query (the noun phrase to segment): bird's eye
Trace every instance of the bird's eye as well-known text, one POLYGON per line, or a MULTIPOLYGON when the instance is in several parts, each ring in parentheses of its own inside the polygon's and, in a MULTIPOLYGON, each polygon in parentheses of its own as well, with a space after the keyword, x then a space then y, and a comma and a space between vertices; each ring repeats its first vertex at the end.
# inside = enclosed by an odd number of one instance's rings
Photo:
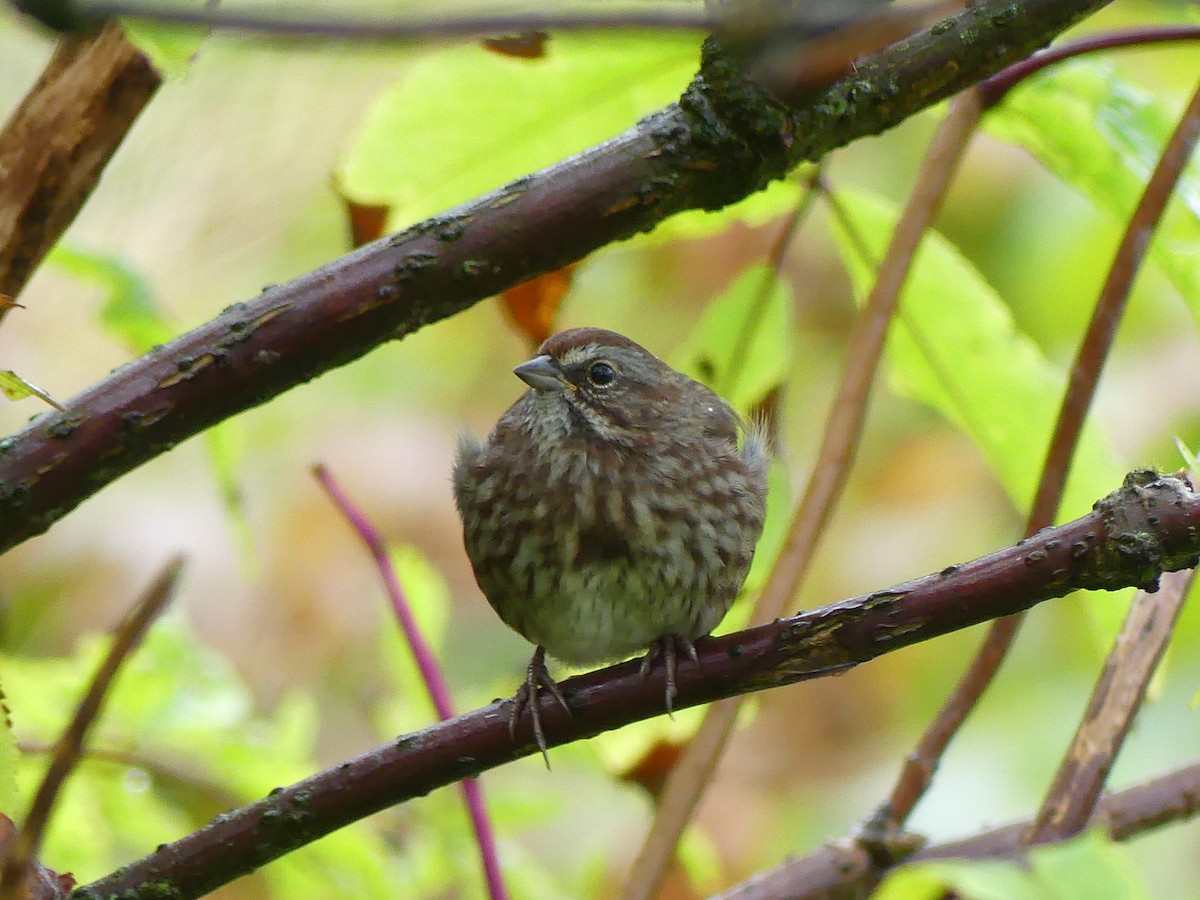
POLYGON ((605 386, 613 382, 616 377, 616 371, 612 365, 603 361, 599 361, 592 364, 588 370, 588 377, 592 384, 601 387, 605 386))

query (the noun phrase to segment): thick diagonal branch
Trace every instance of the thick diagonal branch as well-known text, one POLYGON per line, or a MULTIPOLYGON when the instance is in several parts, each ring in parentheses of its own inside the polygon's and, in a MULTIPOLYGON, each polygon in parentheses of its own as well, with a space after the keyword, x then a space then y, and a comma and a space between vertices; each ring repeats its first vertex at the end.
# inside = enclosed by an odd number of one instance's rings
MULTIPOLYGON (((1109 590, 1134 585, 1151 588, 1162 572, 1194 567, 1200 556, 1200 496, 1181 478, 1137 472, 1127 477, 1124 487, 1098 502, 1091 514, 983 558, 885 590, 730 635, 698 642, 699 664, 677 672, 678 708, 839 672, 899 648, 1019 610, 1081 588, 1109 590)), ((538 750, 531 742, 515 747, 509 733, 506 700, 408 735, 216 819, 212 824, 77 892, 79 898, 196 897, 355 820, 538 750)), ((541 711, 546 740, 554 747, 662 713, 663 669, 641 678, 637 660, 562 682, 571 714, 550 703, 541 711)))
POLYGON ((797 107, 785 109, 756 87, 709 42, 700 72, 681 100, 610 141, 333 262, 314 272, 231 307, 212 321, 133 362, 69 401, 64 412, 40 416, 24 430, 0 442, 0 552, 45 529, 77 504, 126 472, 210 426, 399 337, 545 271, 560 268, 613 241, 629 237, 684 209, 719 208, 756 191, 796 166, 865 135, 875 134, 1025 56, 1109 0, 984 0, 968 10, 860 62, 856 71, 797 107))
POLYGON ((118 23, 113 22, 91 35, 63 37, 42 74, 0 132, 0 294, 17 297, 39 263, 75 217, 94 188, 104 168, 133 123, 158 88, 161 80, 144 56, 125 37, 118 23))

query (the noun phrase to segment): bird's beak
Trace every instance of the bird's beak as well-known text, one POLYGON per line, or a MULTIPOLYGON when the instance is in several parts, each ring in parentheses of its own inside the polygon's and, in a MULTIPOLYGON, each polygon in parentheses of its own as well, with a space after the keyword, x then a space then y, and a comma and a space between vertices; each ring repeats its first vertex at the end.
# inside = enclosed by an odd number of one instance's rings
POLYGON ((556 391, 561 391, 570 386, 568 382, 563 378, 557 366, 549 355, 542 354, 516 367, 513 372, 522 380, 531 387, 539 392, 556 391))

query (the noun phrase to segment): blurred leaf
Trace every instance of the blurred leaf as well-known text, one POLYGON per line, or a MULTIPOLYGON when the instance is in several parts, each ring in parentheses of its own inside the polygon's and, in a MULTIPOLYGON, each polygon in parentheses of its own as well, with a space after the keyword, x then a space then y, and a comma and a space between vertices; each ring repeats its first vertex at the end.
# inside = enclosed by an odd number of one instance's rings
POLYGON ((649 234, 637 236, 634 240, 652 245, 678 240, 693 240, 707 238, 724 232, 735 222, 751 228, 760 227, 775 219, 793 213, 801 202, 805 189, 802 182, 812 166, 807 165, 799 168, 786 179, 773 182, 765 188, 719 210, 689 210, 670 217, 659 224, 649 234))
POLYGON ((186 75, 207 35, 207 30, 200 27, 162 24, 142 19, 122 19, 121 23, 126 36, 149 60, 154 69, 165 78, 179 79, 186 75))
POLYGON ((503 309, 535 349, 554 331, 559 308, 571 285, 575 269, 575 265, 569 265, 553 272, 549 272, 506 290, 501 297, 503 309))
POLYGON ((390 206, 386 204, 359 203, 349 199, 338 189, 346 210, 350 233, 352 247, 356 248, 379 238, 385 233, 387 221, 390 214, 390 206))
POLYGON ((677 762, 685 746, 684 742, 676 741, 658 740, 651 744, 633 764, 617 775, 623 781, 637 785, 646 791, 649 796, 656 798, 661 794, 666 779, 677 762))
POLYGON ((152 287, 142 275, 116 257, 74 249, 60 244, 49 253, 48 262, 83 282, 92 284, 103 292, 100 320, 106 331, 121 342, 130 352, 140 354, 171 339, 176 332, 162 309, 158 306, 152 287))
POLYGON ((546 54, 545 47, 551 36, 545 31, 527 31, 516 34, 484 39, 479 43, 486 49, 499 55, 529 60, 543 58, 546 54))
MULTIPOLYGON (((583 745, 595 752, 605 770, 619 775, 635 770, 657 745, 683 745, 695 735, 704 720, 707 709, 704 705, 676 711, 671 716, 662 715, 623 726, 619 729, 600 734, 583 745)), ((758 715, 759 705, 757 695, 743 696, 734 727, 741 729, 750 724, 758 715)), ((745 610, 747 617, 752 604, 740 600, 733 608, 745 610)), ((734 630, 734 626, 727 626, 731 616, 727 616, 717 631, 724 632, 734 630)), ((559 755, 576 745, 554 749, 559 755)), ((684 661, 680 666, 691 665, 690 661, 684 661)))
MULTIPOLYGON (((784 384, 792 367, 794 352, 793 291, 766 263, 749 266, 724 293, 710 302, 688 338, 672 357, 675 368, 708 385, 727 400, 748 422, 784 384)), ((773 460, 768 475, 767 518, 750 573, 742 590, 747 595, 758 589, 770 571, 786 533, 790 509, 790 478, 788 468, 773 460)), ((720 631, 735 630, 748 619, 750 603, 737 603, 723 622, 720 631)))
POLYGON ((0 691, 0 712, 2 716, 0 723, 0 813, 11 816, 16 814, 17 798, 16 769, 18 760, 16 741, 12 731, 12 724, 6 697, 0 691))
POLYGON ((1037 847, 1030 852, 1028 870, 1019 863, 971 860, 947 860, 905 865, 891 873, 873 896, 875 900, 935 900, 950 892, 964 900, 1149 900, 1150 894, 1142 878, 1129 861, 1125 849, 1112 842, 1098 830, 1067 842, 1037 847))
MULTIPOLYGON (((74 249, 60 244, 47 255, 49 261, 77 279, 95 286, 103 292, 100 320, 105 330, 134 354, 143 354, 155 346, 166 343, 176 335, 177 330, 157 301, 152 286, 141 274, 116 257, 74 249)), ((230 515, 246 567, 252 568, 252 534, 242 501, 239 471, 243 456, 242 427, 231 418, 204 432, 204 442, 223 503, 230 515)))
MULTIPOLYGON (((899 394, 925 402, 972 438, 1019 511, 1030 508, 1064 389, 1064 380, 1028 336, 1015 328, 1008 308, 970 263, 939 233, 927 233, 905 288, 886 352, 888 380, 899 394)), ((1092 422, 1086 424, 1076 452, 1059 518, 1062 522, 1089 511, 1093 502, 1121 483, 1124 470, 1114 462, 1116 455, 1092 422)), ((874 261, 882 256, 898 213, 892 203, 862 192, 838 190, 837 198, 874 261)), ((876 267, 864 261, 855 243, 838 221, 835 236, 860 298, 871 288, 876 267)))
MULTIPOLYGON (((281 702, 270 719, 256 715, 252 697, 225 660, 200 646, 178 617, 168 616, 153 627, 118 677, 88 747, 118 749, 148 760, 145 767, 86 759, 70 779, 51 823, 43 859, 87 881, 196 828, 210 812, 178 803, 181 793, 168 784, 156 768, 182 759, 198 793, 219 792, 221 802, 255 800, 274 787, 295 781, 319 769, 312 753, 319 713, 311 699, 293 695, 281 702)), ((387 844, 371 826, 359 822, 265 868, 259 877, 272 887, 268 897, 398 896, 398 878, 387 844)), ((39 659, 5 658, 2 663, 12 707, 15 731, 22 741, 46 744, 58 738, 108 641, 91 638, 71 657, 39 659)), ((44 759, 26 757, 19 766, 19 785, 27 803, 45 767, 44 759)))
POLYGON ((9 400, 17 400, 32 396, 39 398, 56 409, 63 410, 62 406, 49 394, 21 377, 11 370, 0 370, 0 390, 9 400))
POLYGON ((1040 892, 1030 875, 1014 864, 991 861, 948 861, 904 865, 890 874, 872 896, 872 900, 941 900, 949 890, 962 900, 1051 900, 1051 896, 1040 892))
POLYGON ((674 356, 676 368, 711 387, 744 416, 772 391, 784 383, 790 370, 794 348, 792 315, 793 299, 790 288, 770 266, 761 264, 748 267, 723 294, 708 304, 698 324, 674 356))
POLYGON ((392 205, 391 229, 418 221, 596 144, 633 125, 642 116, 678 98, 696 70, 701 37, 697 35, 659 33, 599 37, 593 34, 557 34, 542 58, 533 61, 497 55, 473 44, 441 49, 415 64, 400 81, 379 98, 344 157, 337 176, 347 195, 357 202, 392 205))
MULTIPOLYGON (((1050 171, 1122 221, 1134 208, 1176 122, 1157 98, 1119 75, 1111 65, 1094 59, 1080 59, 1062 63, 1017 86, 983 121, 992 135, 1024 147, 1050 171)), ((1200 267, 1195 263, 1200 243, 1200 160, 1194 155, 1187 165, 1151 244, 1150 257, 1160 266, 1187 303, 1194 318, 1200 322, 1200 267)))
POLYGON ((685 829, 678 847, 678 860, 698 896, 707 896, 720 890, 728 877, 719 845, 700 827, 693 825, 685 829))
POLYGON ((1065 900, 1150 900, 1151 896, 1142 876, 1133 865, 1125 848, 1109 839, 1099 828, 1072 840, 1035 849, 1029 856, 1034 878, 1052 898, 1065 900))
MULTIPOLYGON (((424 680, 417 666, 411 649, 389 601, 381 588, 380 650, 383 676, 390 686, 387 699, 377 718, 380 734, 387 735, 423 728, 438 720, 424 680)), ((409 544, 391 550, 390 554, 402 590, 417 627, 435 655, 444 644, 449 618, 450 601, 448 588, 443 578, 418 549, 409 544)))

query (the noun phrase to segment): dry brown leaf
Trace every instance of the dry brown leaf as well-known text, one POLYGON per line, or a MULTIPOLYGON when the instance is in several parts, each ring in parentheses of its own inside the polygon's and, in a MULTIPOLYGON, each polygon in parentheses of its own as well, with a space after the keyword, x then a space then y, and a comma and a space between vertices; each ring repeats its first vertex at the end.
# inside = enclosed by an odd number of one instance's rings
POLYGON ((524 59, 538 59, 545 56, 545 46, 550 37, 548 33, 543 31, 526 31, 515 34, 483 39, 480 44, 486 49, 499 55, 524 59))
POLYGON ((570 265, 510 288, 501 295, 501 304, 508 317, 526 337, 534 348, 539 346, 555 329, 558 311, 562 301, 569 289, 573 278, 574 266, 570 265))

